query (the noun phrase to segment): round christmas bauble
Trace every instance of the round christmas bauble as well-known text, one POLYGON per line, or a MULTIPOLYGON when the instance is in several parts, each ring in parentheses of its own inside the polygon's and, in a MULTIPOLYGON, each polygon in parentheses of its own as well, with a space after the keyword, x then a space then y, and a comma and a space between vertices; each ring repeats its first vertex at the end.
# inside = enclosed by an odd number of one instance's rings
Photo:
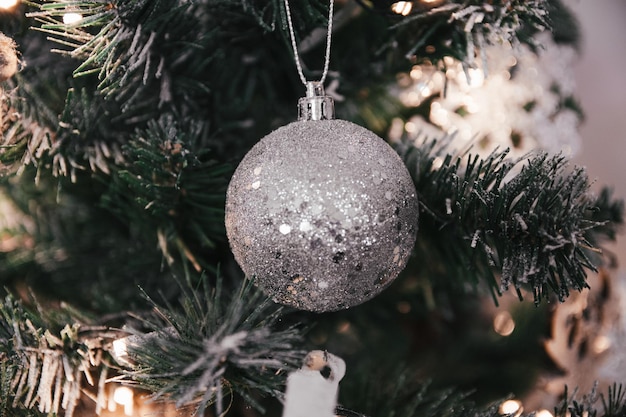
POLYGON ((255 145, 244 158, 236 170, 227 191, 226 208, 226 230, 234 256, 247 276, 254 277, 255 283, 277 302, 305 310, 320 312, 344 309, 361 303, 375 296, 390 284, 405 266, 412 251, 417 232, 418 204, 413 182, 401 159, 389 145, 371 131, 350 122, 341 120, 306 120, 291 123, 272 132, 255 145))

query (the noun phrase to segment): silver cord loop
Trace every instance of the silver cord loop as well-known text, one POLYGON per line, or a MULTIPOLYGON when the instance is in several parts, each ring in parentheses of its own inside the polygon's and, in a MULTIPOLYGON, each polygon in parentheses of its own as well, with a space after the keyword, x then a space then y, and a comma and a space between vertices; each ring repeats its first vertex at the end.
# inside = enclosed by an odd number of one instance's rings
MULTIPOLYGON (((304 75, 298 51, 292 20, 290 8, 288 0, 284 0, 291 43, 293 48, 295 61, 299 76, 303 84, 307 87, 307 80, 304 75)), ((326 43, 326 49, 324 67, 322 75, 319 83, 323 84, 327 76, 329 68, 331 43, 334 0, 330 0, 329 8, 328 27, 326 43)))

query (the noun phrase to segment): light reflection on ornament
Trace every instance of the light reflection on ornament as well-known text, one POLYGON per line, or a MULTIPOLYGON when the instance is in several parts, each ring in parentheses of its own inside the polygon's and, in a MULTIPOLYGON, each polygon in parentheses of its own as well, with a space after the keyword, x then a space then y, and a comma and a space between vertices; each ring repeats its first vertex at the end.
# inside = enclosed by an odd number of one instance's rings
POLYGON ((74 12, 68 12, 63 15, 63 23, 67 25, 71 25, 80 22, 83 18, 82 14, 74 12))
POLYGON ((522 403, 518 400, 507 400, 502 403, 499 408, 499 413, 503 415, 512 416, 518 417, 523 411, 522 403))
MULTIPOLYGON (((508 336, 512 334, 515 328, 515 323, 511 315, 508 311, 500 311, 495 317, 493 321, 493 327, 495 332, 502 336, 508 336)), ((511 414, 510 412, 506 414, 511 414)))
POLYGON ((0 9, 9 10, 15 7, 19 2, 19 0, 0 0, 0 9))
POLYGON ((403 16, 407 16, 411 11, 413 6, 411 1, 401 1, 392 4, 391 9, 394 13, 399 14, 403 16))

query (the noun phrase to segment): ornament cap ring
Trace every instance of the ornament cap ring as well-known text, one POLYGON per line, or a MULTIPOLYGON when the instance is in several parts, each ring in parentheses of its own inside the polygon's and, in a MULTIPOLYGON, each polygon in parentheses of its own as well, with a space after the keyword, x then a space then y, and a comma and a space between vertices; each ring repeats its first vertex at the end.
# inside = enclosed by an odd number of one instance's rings
POLYGON ((334 119, 334 102, 332 97, 325 95, 325 94, 322 82, 316 81, 307 81, 306 86, 306 97, 299 98, 298 107, 298 121, 321 120, 330 120, 334 119))

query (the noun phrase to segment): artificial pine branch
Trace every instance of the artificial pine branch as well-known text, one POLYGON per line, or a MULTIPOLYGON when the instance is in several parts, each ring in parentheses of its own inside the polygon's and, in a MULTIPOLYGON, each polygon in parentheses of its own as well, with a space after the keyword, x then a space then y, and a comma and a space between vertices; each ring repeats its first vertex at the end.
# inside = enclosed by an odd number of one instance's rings
MULTIPOLYGON (((566 172, 567 163, 564 157, 541 154, 513 161, 506 158, 506 152, 495 152, 483 160, 477 157, 445 155, 445 149, 435 141, 425 141, 418 146, 410 146, 401 152, 414 179, 424 213, 421 220, 421 231, 416 252, 426 250, 442 261, 437 267, 444 270, 428 272, 437 277, 453 276, 466 282, 485 280, 494 296, 513 286, 521 299, 523 288, 532 291, 536 304, 552 295, 563 301, 572 289, 579 291, 587 287, 585 270, 596 270, 590 260, 591 240, 597 227, 600 234, 610 237, 618 225, 590 220, 595 208, 586 173, 582 167, 566 172), (441 163, 441 167, 435 167, 435 161, 441 163), (496 276, 500 277, 499 285, 496 276)), ((621 204, 604 204, 618 211, 621 204)), ((612 218, 621 219, 620 215, 612 214, 612 218)))
POLYGON ((87 181, 82 176, 77 183, 70 183, 67 179, 53 178, 43 169, 37 186, 33 178, 38 172, 30 165, 22 175, 7 178, 0 182, 0 193, 3 203, 0 215, 0 225, 3 235, 3 249, 0 253, 0 281, 3 286, 17 290, 25 285, 30 286, 36 294, 45 294, 46 299, 71 300, 73 304, 98 313, 108 313, 135 308, 143 301, 135 286, 140 285, 149 291, 158 288, 166 292, 177 289, 174 284, 170 285, 162 266, 162 255, 153 249, 157 246, 157 239, 153 230, 147 231, 131 224, 125 224, 106 210, 98 206, 104 185, 96 181, 87 181))
POLYGON ((236 393, 240 395, 252 405, 260 409, 259 395, 282 396, 287 371, 297 368, 305 352, 300 348, 302 341, 301 330, 294 326, 281 326, 282 308, 275 305, 248 282, 244 282, 238 291, 228 292, 223 289, 221 277, 212 285, 208 283, 208 279, 205 275, 198 287, 184 286, 179 309, 168 303, 162 306, 151 300, 157 316, 145 320, 149 333, 136 332, 129 342, 128 351, 133 367, 128 377, 153 393, 155 398, 175 401, 178 407, 193 404, 200 412, 215 402, 217 415, 221 415, 225 408, 224 401, 236 393))
MULTIPOLYGON (((32 163, 36 163, 37 159, 45 152, 51 148, 50 137, 50 130, 40 125, 35 121, 29 118, 21 117, 13 117, 9 116, 4 118, 4 125, 2 141, 0 155, 0 170, 2 174, 10 174, 14 172, 23 170, 24 166, 32 163)), ((14 112, 13 116, 18 116, 14 112)))
POLYGON ((97 385, 97 375, 106 374, 107 370, 112 364, 107 362, 106 343, 118 335, 102 327, 94 328, 76 321, 69 325, 70 315, 62 314, 56 318, 49 314, 45 316, 38 312, 28 310, 18 301, 9 294, 0 305, 0 362, 2 370, 0 409, 3 414, 15 412, 21 415, 39 415, 33 409, 46 415, 57 414, 63 409, 65 416, 72 417, 86 383, 92 386, 97 385))
POLYGON ((472 0, 468 1, 453 0, 434 6, 417 4, 408 16, 401 16, 391 13, 389 2, 375 0, 371 2, 375 10, 392 15, 392 19, 397 22, 391 27, 396 30, 394 37, 398 42, 389 45, 408 58, 416 56, 436 63, 442 60, 444 56, 452 56, 468 66, 473 66, 481 48, 489 44, 507 42, 529 41, 529 39, 521 39, 517 36, 521 29, 537 31, 547 26, 547 1, 543 0, 527 1, 523 0, 495 1, 472 0))
POLYGON ((169 117, 165 116, 156 121, 149 122, 146 130, 138 130, 122 148, 126 161, 111 176, 107 191, 102 198, 103 204, 127 222, 142 225, 148 232, 157 230, 160 237, 161 248, 167 260, 172 260, 170 247, 178 247, 189 260, 199 269, 214 266, 197 254, 214 247, 217 242, 224 241, 224 206, 225 192, 232 168, 215 160, 210 150, 193 151, 192 144, 200 142, 204 133, 202 124, 196 124, 183 129, 169 117))
MULTIPOLYGON (((169 85, 164 84, 163 72, 164 58, 159 53, 164 47, 163 34, 177 27, 187 33, 194 34, 189 25, 190 21, 185 21, 185 9, 189 8, 191 4, 174 1, 129 1, 111 2, 98 0, 86 1, 44 1, 40 6, 40 11, 30 13, 28 17, 33 17, 41 22, 40 30, 50 35, 51 39, 69 48, 68 55, 83 61, 74 72, 75 77, 93 73, 97 74, 100 81, 99 87, 105 95, 113 93, 119 97, 137 96, 137 92, 146 88, 147 80, 161 78, 161 88, 170 89, 169 85), (68 9, 83 16, 76 24, 66 24, 61 19, 68 9), (93 33, 96 28, 100 29, 93 33)), ((161 95, 169 95, 170 91, 162 91, 161 95)))

